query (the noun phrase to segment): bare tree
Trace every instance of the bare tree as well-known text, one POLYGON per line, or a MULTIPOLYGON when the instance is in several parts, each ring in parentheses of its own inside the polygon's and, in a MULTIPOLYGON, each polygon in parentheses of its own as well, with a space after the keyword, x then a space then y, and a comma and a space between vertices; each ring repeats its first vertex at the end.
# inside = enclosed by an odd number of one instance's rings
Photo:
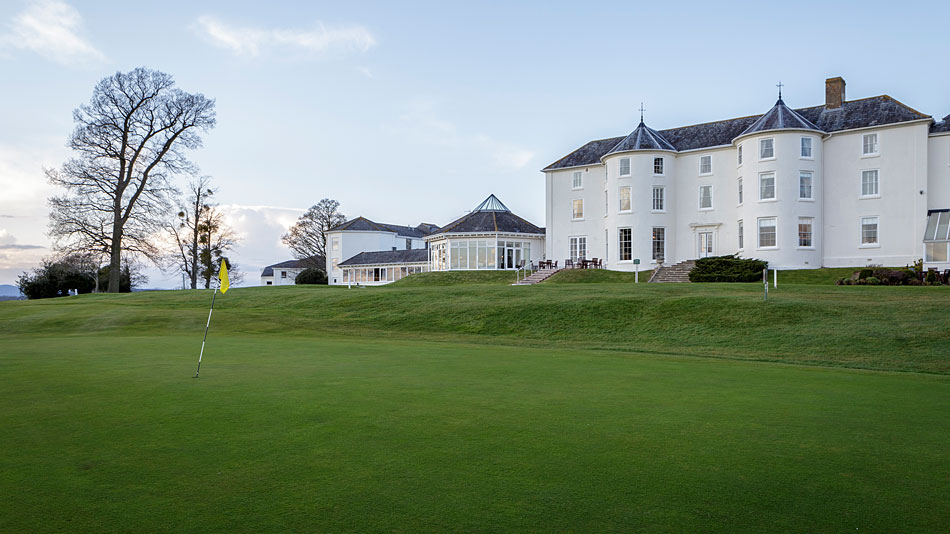
MULTIPOLYGON (((198 272, 206 289, 211 287, 211 281, 218 273, 226 252, 232 249, 240 240, 231 227, 227 225, 222 212, 215 205, 207 205, 203 211, 197 225, 199 249, 198 256, 198 272)), ((229 268, 229 276, 233 284, 239 284, 243 278, 236 264, 227 259, 229 268)))
MULTIPOLYGON (((295 257, 299 259, 307 259, 316 257, 326 258, 327 231, 332 228, 346 221, 345 217, 339 210, 339 202, 325 197, 305 212, 282 238, 282 242, 290 247, 295 257)), ((321 269, 326 269, 325 265, 313 265, 321 269)))
POLYGON ((216 188, 211 187, 211 177, 203 176, 189 183, 187 196, 177 215, 177 221, 170 221, 167 225, 167 230, 173 242, 173 250, 169 255, 167 263, 173 270, 183 272, 189 281, 191 289, 196 289, 199 277, 201 258, 201 238, 203 221, 208 218, 211 207, 209 200, 217 192, 216 188))
POLYGON ((144 68, 139 68, 127 73, 119 72, 97 83, 90 102, 74 110, 74 121, 77 125, 68 144, 77 154, 59 169, 46 171, 50 183, 67 189, 65 194, 50 198, 51 211, 50 232, 60 250, 105 253, 110 257, 108 291, 118 293, 123 251, 140 254, 155 260, 160 252, 151 240, 161 229, 163 217, 169 212, 169 195, 175 191, 169 181, 171 176, 196 171, 184 152, 201 146, 200 132, 206 132, 215 126, 214 101, 200 94, 191 94, 175 88, 171 75, 144 68))

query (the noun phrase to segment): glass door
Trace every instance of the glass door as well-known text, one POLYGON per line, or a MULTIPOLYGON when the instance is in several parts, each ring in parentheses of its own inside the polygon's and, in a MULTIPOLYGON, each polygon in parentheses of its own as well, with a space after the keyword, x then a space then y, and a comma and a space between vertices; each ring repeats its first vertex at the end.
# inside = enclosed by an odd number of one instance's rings
POLYGON ((713 232, 698 232, 698 239, 699 251, 698 257, 701 258, 709 257, 713 255, 713 232))

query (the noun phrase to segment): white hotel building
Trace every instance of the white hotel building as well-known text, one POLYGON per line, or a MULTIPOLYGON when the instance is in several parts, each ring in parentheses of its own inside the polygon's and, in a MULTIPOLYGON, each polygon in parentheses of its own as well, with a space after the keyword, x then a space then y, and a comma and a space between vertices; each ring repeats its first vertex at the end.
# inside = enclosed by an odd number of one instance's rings
POLYGON ((546 183, 546 258, 553 259, 603 258, 608 269, 634 270, 634 262, 669 264, 707 256, 731 254, 762 259, 779 269, 874 265, 903 266, 923 257, 929 267, 947 268, 950 237, 950 115, 939 122, 885 95, 846 102, 843 78, 826 79, 826 104, 793 110, 780 97, 773 108, 761 115, 656 131, 641 122, 629 136, 591 141, 543 169, 546 183))

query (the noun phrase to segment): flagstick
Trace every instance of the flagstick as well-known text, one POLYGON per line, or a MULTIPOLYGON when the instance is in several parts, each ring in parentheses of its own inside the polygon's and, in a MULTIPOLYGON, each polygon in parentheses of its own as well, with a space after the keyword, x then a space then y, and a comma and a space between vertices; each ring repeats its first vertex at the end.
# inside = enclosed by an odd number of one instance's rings
POLYGON ((207 322, 198 362, 198 366, 196 372, 195 378, 199 378, 198 377, 200 370, 201 361, 205 345, 210 324, 211 317, 213 312, 213 307, 217 292, 217 288, 215 288, 207 322))

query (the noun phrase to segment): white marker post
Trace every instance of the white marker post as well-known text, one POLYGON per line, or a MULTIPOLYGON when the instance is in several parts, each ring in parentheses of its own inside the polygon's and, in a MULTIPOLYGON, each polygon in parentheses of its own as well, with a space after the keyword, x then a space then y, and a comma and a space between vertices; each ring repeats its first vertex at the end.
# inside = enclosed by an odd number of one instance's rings
POLYGON ((768 279, 767 275, 768 273, 768 269, 764 267, 763 272, 764 294, 764 301, 767 301, 768 293, 768 279))
POLYGON ((773 289, 776 288, 777 288, 777 269, 773 269, 773 289))
POLYGON ((639 258, 632 260, 634 261, 635 269, 635 283, 639 284, 638 283, 638 276, 640 260, 639 258))

